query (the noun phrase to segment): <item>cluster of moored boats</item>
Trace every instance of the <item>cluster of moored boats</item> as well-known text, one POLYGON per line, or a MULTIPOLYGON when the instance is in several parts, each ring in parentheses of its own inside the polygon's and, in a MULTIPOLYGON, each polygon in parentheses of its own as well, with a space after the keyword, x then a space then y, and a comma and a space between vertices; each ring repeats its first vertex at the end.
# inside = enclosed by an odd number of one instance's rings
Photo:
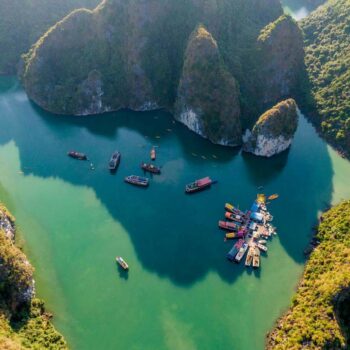
MULTIPOLYGON (((225 235, 225 240, 232 239, 236 239, 236 241, 226 256, 228 260, 240 263, 246 254, 245 266, 249 267, 260 268, 260 257, 261 253, 265 253, 268 249, 266 245, 269 238, 276 233, 275 229, 271 224, 273 217, 268 211, 266 205, 266 197, 262 194, 258 194, 257 198, 254 202, 250 209, 244 212, 228 203, 225 204, 225 220, 220 220, 218 223, 219 228, 228 231, 225 235)), ((268 197, 269 200, 273 200, 279 197, 275 194, 268 197)))

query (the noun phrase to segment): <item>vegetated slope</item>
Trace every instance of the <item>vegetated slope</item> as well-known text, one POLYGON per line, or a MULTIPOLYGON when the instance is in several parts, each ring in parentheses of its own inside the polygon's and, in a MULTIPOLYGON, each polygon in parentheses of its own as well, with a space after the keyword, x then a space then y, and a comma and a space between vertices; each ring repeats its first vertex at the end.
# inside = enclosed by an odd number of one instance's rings
POLYGON ((322 215, 315 239, 320 243, 311 254, 310 258, 306 265, 303 276, 289 310, 278 322, 275 329, 268 335, 267 349, 280 350, 290 349, 297 350, 332 350, 349 349, 350 345, 349 339, 350 331, 350 247, 350 201, 345 201, 322 215))
POLYGON ((300 23, 305 34, 306 56, 306 63, 311 87, 312 95, 317 112, 314 121, 328 141, 335 145, 349 156, 350 154, 350 0, 329 0, 325 5, 320 7, 308 17, 300 23))
MULTIPOLYGON (((127 107, 136 110, 148 110, 163 107, 173 110, 176 100, 185 60, 185 51, 196 27, 201 24, 216 42, 222 66, 238 84, 240 96, 240 107, 244 113, 242 120, 244 125, 249 118, 254 119, 267 105, 271 106, 284 97, 289 97, 296 86, 298 72, 303 62, 303 56, 301 34, 295 22, 283 14, 279 0, 153 0, 145 1, 105 0, 95 11, 81 10, 75 11, 48 31, 33 47, 26 57, 24 70, 22 75, 25 88, 30 98, 43 108, 55 113, 80 115, 100 113, 127 107), (257 43, 260 32, 266 25, 277 20, 281 15, 280 25, 271 27, 271 37, 273 44, 268 47, 275 63, 273 69, 263 69, 267 61, 260 60, 268 57, 260 55, 271 41, 257 43), (270 94, 267 89, 263 102, 258 92, 261 88, 269 88, 269 81, 279 83, 271 88, 281 89, 270 94)), ((215 89, 212 79, 208 79, 208 95, 215 89)), ((220 111, 220 99, 213 108, 220 111)))
POLYGON ((0 232, 0 349, 16 350, 25 349, 42 349, 61 350, 68 349, 63 338, 54 328, 50 321, 51 315, 45 312, 43 301, 33 298, 34 292, 33 269, 25 256, 14 243, 14 236, 15 232, 14 219, 4 206, 0 205, 0 221, 1 225, 0 232))
POLYGON ((16 67, 20 59, 21 54, 27 52, 32 45, 53 25, 74 9, 84 7, 92 8, 98 5, 101 0, 1 0, 0 3, 0 63, 0 74, 12 74, 16 73, 16 67))

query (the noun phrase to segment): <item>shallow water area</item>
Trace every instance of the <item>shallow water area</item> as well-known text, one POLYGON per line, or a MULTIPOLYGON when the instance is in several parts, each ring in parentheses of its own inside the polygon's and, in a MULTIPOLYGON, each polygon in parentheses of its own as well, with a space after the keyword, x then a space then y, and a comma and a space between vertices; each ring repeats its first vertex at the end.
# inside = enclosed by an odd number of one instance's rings
POLYGON ((44 298, 48 307, 55 315, 54 324, 63 333, 72 349, 206 349, 263 350, 266 333, 283 310, 288 306, 304 264, 303 252, 318 216, 328 205, 350 197, 350 163, 341 158, 320 139, 310 124, 302 116, 291 150, 270 159, 264 159, 241 153, 239 149, 215 146, 186 129, 165 112, 137 113, 126 111, 84 118, 55 116, 45 112, 30 103, 16 79, 2 77, 0 81, 0 198, 15 215, 26 252, 36 269, 37 296, 44 298), (223 216, 225 201, 248 210, 261 186, 266 194, 278 193, 280 197, 269 206, 279 235, 268 243, 269 253, 261 258, 261 270, 255 271, 227 262, 226 255, 234 242, 224 242, 224 233, 217 228, 217 223, 223 216), (148 161, 151 147, 156 145, 157 155, 156 165, 161 166, 162 174, 152 176, 148 190, 124 184, 124 177, 131 174, 144 175, 140 167, 141 161, 148 161), (184 185, 206 175, 219 181, 209 190, 189 196, 184 194, 184 185), (113 176, 108 170, 108 160, 116 149, 122 153, 121 166, 113 176), (72 149, 86 153, 91 162, 75 161, 65 154, 72 149), (130 267, 129 273, 120 270, 114 262, 117 255, 124 256, 130 267))

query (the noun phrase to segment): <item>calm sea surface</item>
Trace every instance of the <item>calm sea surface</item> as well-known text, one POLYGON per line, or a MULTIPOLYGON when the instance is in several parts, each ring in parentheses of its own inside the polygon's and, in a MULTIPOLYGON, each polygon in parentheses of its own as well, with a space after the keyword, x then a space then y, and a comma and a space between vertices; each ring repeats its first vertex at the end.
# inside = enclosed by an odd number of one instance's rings
POLYGON ((317 135, 309 123, 301 117, 295 140, 290 150, 269 160, 243 154, 238 150, 215 146, 191 132, 163 112, 141 113, 123 112, 84 118, 55 116, 42 111, 30 103, 15 78, 0 78, 0 198, 16 216, 22 244, 36 270, 37 295, 45 299, 47 306, 55 315, 54 324, 65 336, 72 349, 151 349, 209 349, 259 350, 264 348, 264 336, 275 320, 288 305, 304 265, 303 252, 319 213, 328 205, 350 197, 350 164, 336 155, 317 135), (250 207, 260 185, 267 194, 279 193, 281 197, 270 206, 279 235, 268 244, 269 253, 261 259, 261 270, 254 272, 228 262, 225 257, 233 242, 224 242, 223 233, 217 227, 217 222, 224 214, 223 205, 227 200, 243 209, 250 207), (153 177, 149 188, 145 190, 127 185, 122 181, 125 175, 142 173, 139 167, 141 161, 149 159, 149 151, 153 145, 157 146, 158 157, 156 163, 162 166, 162 175, 153 177), (209 190, 189 197, 184 194, 184 184, 207 174, 220 182, 209 190), (107 163, 112 152, 117 149, 122 152, 122 162, 117 173, 111 176, 107 169, 107 163), (71 149, 87 152, 96 169, 91 171, 88 162, 79 162, 67 157, 66 152, 71 149), (113 262, 116 255, 122 255, 130 264, 130 272, 124 275, 113 262))

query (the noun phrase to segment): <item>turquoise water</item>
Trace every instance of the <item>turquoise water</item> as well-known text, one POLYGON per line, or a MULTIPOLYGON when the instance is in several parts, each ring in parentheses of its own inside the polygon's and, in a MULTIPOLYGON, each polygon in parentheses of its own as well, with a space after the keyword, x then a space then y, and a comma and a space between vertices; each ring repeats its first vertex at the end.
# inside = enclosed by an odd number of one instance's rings
POLYGON ((189 131, 164 112, 140 113, 122 112, 83 118, 55 116, 42 111, 30 103, 15 79, 0 78, 0 198, 16 216, 22 244, 36 269, 37 294, 45 300, 48 307, 55 315, 54 324, 65 336, 72 349, 210 349, 263 350, 265 334, 288 305, 304 264, 303 252, 320 211, 330 204, 350 196, 349 180, 350 164, 328 148, 302 116, 293 146, 289 151, 268 160, 241 153, 237 150, 215 146, 189 131), (264 186, 265 193, 279 193, 281 198, 270 205, 279 234, 269 245, 268 256, 262 258, 261 270, 254 272, 228 262, 225 257, 233 242, 223 242, 223 233, 218 230, 217 221, 222 218, 224 202, 229 201, 245 209, 254 201, 259 186, 264 186), (149 151, 152 145, 158 146, 157 164, 162 165, 162 175, 153 177, 149 188, 145 190, 123 184, 123 177, 133 173, 142 175, 138 163, 149 158, 149 151), (184 194, 184 184, 207 174, 220 182, 209 190, 189 197, 184 194), (111 176, 106 168, 110 155, 116 148, 122 152, 122 162, 117 173, 111 176), (95 171, 90 170, 88 163, 75 161, 65 155, 71 148, 87 153, 96 166, 95 171), (122 255, 131 267, 128 275, 119 271, 114 262, 115 255, 122 255))

